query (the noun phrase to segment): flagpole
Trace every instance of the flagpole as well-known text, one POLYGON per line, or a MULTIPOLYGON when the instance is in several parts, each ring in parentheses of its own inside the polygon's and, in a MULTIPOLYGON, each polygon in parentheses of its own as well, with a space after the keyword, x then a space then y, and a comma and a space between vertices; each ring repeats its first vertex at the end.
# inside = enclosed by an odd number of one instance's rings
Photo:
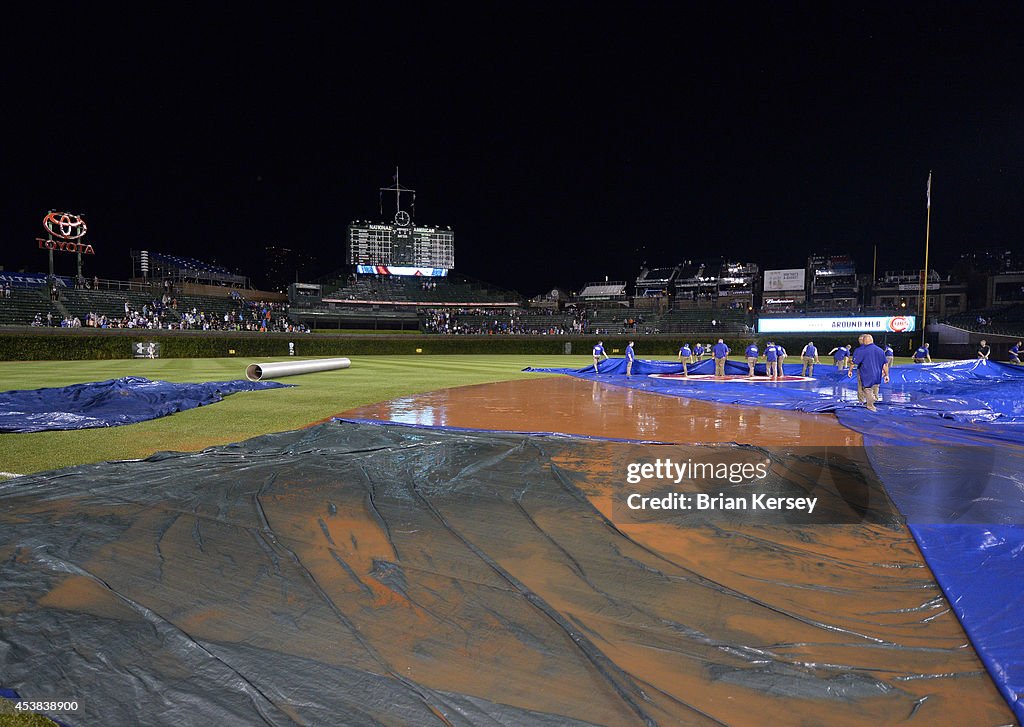
POLYGON ((922 335, 922 348, 926 340, 927 302, 928 280, 929 251, 930 231, 930 199, 932 178, 932 174, 930 170, 928 179, 926 196, 927 202, 926 237, 923 288, 922 335))

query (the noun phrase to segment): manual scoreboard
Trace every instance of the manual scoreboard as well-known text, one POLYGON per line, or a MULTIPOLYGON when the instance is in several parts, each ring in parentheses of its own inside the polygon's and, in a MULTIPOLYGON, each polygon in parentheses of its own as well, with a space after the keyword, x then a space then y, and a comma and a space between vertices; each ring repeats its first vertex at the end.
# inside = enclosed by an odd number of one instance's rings
POLYGON ((358 266, 371 266, 397 269, 412 268, 427 268, 449 270, 454 268, 454 232, 448 228, 413 226, 406 216, 402 219, 396 218, 395 224, 363 223, 351 223, 348 229, 348 264, 358 266))

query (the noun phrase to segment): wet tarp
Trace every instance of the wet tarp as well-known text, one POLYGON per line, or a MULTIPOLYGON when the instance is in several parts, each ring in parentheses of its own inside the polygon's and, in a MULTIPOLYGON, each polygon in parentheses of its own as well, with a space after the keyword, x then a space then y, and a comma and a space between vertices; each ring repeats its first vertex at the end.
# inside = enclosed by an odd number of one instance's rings
MULTIPOLYGON (((1011 715, 972 651, 860 448, 771 449, 733 445, 656 445, 577 438, 463 432, 334 422, 195 453, 161 453, 143 461, 100 464, 19 478, 0 484, 0 664, 1 685, 30 699, 59 693, 82 702, 76 724, 418 724, 485 725, 859 723, 1006 723, 1011 715), (779 518, 707 517, 684 513, 636 519, 623 510, 629 466, 658 458, 770 462, 765 488, 780 495, 818 495, 822 509, 779 518)), ((717 481, 712 488, 733 495, 749 492, 749 485, 717 481)))
MULTIPOLYGON (((1001 424, 1024 424, 1024 367, 995 362, 960 361, 944 363, 893 367, 890 383, 882 386, 883 402, 880 407, 892 414, 937 416, 963 422, 997 422, 1001 424)), ((815 412, 832 411, 858 406, 855 377, 831 364, 815 364, 813 379, 776 382, 752 382, 742 379, 711 381, 705 378, 686 379, 681 377, 682 365, 669 362, 636 360, 632 378, 625 377, 625 361, 621 359, 602 360, 596 375, 592 366, 580 369, 527 368, 527 371, 559 373, 665 394, 727 403, 815 412), (654 379, 650 375, 671 377, 654 379)), ((745 377, 749 370, 745 363, 726 361, 726 376, 745 377)), ((705 360, 689 367, 689 374, 714 375, 714 361, 705 360)), ((786 376, 800 377, 802 364, 784 364, 786 376)), ((755 376, 764 376, 764 363, 755 366, 755 376)), ((1024 429, 1022 425, 1020 442, 1024 443, 1024 429)))
MULTIPOLYGON (((682 372, 679 364, 638 360, 629 380, 625 375, 625 360, 613 359, 602 362, 596 375, 592 368, 556 370, 578 377, 670 395, 729 403, 813 412, 835 411, 841 422, 863 435, 871 463, 899 510, 988 670, 1020 721, 1024 721, 1024 631, 1019 614, 1024 611, 1024 381, 1024 367, 994 362, 966 361, 893 367, 890 384, 882 384, 878 413, 869 413, 857 402, 855 380, 833 365, 815 365, 813 381, 759 382, 649 377, 682 372)), ((713 361, 704 361, 689 368, 690 373, 714 374, 713 361)), ((746 375, 747 365, 729 361, 727 375, 746 375)), ((785 374, 798 377, 802 364, 786 364, 785 374)))
POLYGON ((287 386, 276 382, 251 382, 243 380, 197 383, 174 383, 137 377, 124 377, 105 381, 79 384, 64 387, 0 392, 0 433, 18 433, 116 426, 135 423, 218 402, 225 396, 242 391, 252 391, 287 386))

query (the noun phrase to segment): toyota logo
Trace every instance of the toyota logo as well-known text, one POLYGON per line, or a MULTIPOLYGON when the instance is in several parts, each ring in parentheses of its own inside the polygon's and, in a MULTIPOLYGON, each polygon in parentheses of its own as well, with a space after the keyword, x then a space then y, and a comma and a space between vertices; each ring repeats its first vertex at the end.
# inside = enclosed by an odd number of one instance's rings
POLYGON ((51 211, 44 217, 43 224, 44 228, 53 236, 63 240, 74 241, 83 238, 87 232, 87 226, 82 216, 66 213, 51 211))

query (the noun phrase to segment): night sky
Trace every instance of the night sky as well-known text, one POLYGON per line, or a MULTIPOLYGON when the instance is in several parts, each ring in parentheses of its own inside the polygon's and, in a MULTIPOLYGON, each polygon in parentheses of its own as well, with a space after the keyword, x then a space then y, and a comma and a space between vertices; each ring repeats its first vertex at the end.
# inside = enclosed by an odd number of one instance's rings
MULTIPOLYGON (((1019 248, 1024 221, 1024 7, 1021 3, 860 5, 831 3, 819 10, 774 4, 752 13, 739 4, 712 9, 682 4, 618 5, 615 13, 576 3, 542 6, 477 4, 459 13, 389 3, 378 11, 340 6, 328 16, 282 5, 267 14, 194 11, 147 15, 136 6, 108 16, 91 9, 5 19, 1 51, 4 67, 0 264, 9 270, 45 271, 46 255, 35 246, 44 213, 52 208, 85 214, 97 255, 87 260, 86 274, 123 278, 130 274, 129 248, 195 255, 258 277, 262 246, 276 244, 304 251, 322 275, 343 266, 346 225, 354 219, 378 219, 378 187, 390 185, 396 164, 403 184, 417 189, 417 222, 454 227, 457 271, 531 296, 557 285, 575 290, 589 280, 634 279, 642 262, 667 266, 688 258, 753 260, 766 268, 801 267, 810 251, 850 251, 866 271, 877 243, 881 270, 920 267, 924 251, 926 179, 933 169, 932 263, 949 266, 963 249, 1019 248)), ((74 256, 58 255, 58 273, 73 273, 74 256)))

